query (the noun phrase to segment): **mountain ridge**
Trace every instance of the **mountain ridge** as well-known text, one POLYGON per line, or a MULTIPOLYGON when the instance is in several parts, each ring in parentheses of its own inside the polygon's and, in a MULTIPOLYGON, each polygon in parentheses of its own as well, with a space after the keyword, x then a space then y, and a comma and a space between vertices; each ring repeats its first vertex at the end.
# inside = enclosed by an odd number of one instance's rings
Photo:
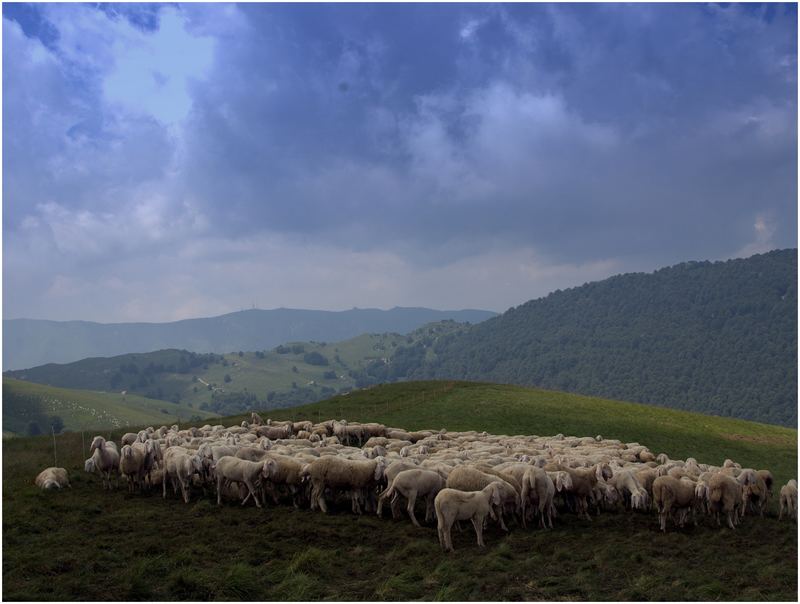
POLYGON ((456 310, 438 310, 421 307, 395 307, 389 310, 356 308, 340 311, 328 311, 280 308, 276 309, 248 309, 211 317, 194 318, 162 323, 139 322, 119 323, 100 323, 88 321, 58 321, 39 319, 3 319, 3 370, 23 369, 51 363, 66 363, 90 357, 104 357, 136 352, 146 352, 172 348, 201 353, 222 353, 235 351, 268 349, 289 341, 340 341, 366 333, 408 333, 428 323, 451 319, 461 322, 478 322, 497 315, 491 311, 470 309, 456 310))

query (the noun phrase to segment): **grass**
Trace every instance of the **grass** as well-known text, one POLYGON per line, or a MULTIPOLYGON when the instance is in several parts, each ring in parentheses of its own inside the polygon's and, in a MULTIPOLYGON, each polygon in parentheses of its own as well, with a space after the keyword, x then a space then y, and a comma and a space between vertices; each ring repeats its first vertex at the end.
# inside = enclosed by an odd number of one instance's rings
MULTIPOLYGON (((190 407, 185 404, 177 404, 136 395, 60 388, 4 377, 3 382, 4 396, 22 395, 38 401, 41 411, 48 416, 56 415, 63 418, 65 430, 100 429, 111 427, 135 426, 187 420, 194 415, 204 418, 214 417, 215 414, 190 407)), ((27 420, 24 415, 8 416, 4 405, 4 428, 23 434, 27 428, 27 420)))
MULTIPOLYGON (((472 528, 453 535, 457 554, 445 555, 438 547, 435 525, 416 529, 409 522, 350 515, 346 504, 329 515, 283 506, 263 510, 231 504, 219 507, 197 492, 188 506, 171 495, 164 501, 159 493, 130 496, 123 489, 103 493, 97 478, 81 472, 84 453, 79 433, 58 436, 59 462, 70 470, 74 488, 65 492, 41 493, 31 483, 37 471, 53 462, 47 437, 3 441, 3 595, 6 600, 80 599, 181 600, 501 600, 797 600, 797 536, 795 523, 748 518, 736 532, 706 525, 660 534, 654 514, 603 514, 590 523, 568 514, 559 517, 554 531, 514 529, 506 536, 493 527, 486 532, 486 550, 476 548, 472 528)), ((408 428, 484 429, 493 433, 596 434, 649 445, 652 450, 716 463, 729 456, 749 465, 772 468, 781 483, 796 475, 796 430, 525 388, 456 382, 418 382, 377 387, 300 408, 271 412, 271 417, 338 417, 381 421, 408 428)), ((226 426, 240 418, 225 418, 226 426)))

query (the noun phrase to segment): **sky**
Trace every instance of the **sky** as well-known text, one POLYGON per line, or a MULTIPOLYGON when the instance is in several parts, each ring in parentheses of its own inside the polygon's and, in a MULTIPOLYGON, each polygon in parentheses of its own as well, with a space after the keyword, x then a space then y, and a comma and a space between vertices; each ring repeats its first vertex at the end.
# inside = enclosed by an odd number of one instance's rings
POLYGON ((406 306, 503 310, 554 291, 628 271, 648 271, 687 260, 719 260, 797 246, 797 12, 795 4, 740 5, 662 4, 375 4, 4 4, 3 16, 3 317, 102 321, 165 321, 220 314, 254 306, 329 309, 406 306))

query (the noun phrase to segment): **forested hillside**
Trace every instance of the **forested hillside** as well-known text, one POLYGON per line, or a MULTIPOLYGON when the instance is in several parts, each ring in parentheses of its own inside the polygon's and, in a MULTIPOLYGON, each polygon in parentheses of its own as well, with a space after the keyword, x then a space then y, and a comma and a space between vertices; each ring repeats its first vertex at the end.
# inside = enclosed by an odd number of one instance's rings
POLYGON ((529 385, 793 426, 797 423, 797 254, 796 248, 722 262, 688 262, 649 273, 626 274, 548 295, 513 308, 501 315, 457 333, 440 337, 433 346, 433 354, 417 348, 415 368, 406 371, 409 378, 443 378, 481 380, 529 385))

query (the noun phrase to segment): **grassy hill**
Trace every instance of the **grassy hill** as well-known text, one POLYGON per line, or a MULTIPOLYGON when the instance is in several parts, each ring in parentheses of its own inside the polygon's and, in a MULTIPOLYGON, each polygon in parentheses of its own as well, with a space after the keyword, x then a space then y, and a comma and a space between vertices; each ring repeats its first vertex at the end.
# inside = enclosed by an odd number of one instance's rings
POLYGON ((270 351, 233 352, 226 354, 198 354, 182 350, 163 350, 147 353, 134 353, 111 357, 90 358, 67 364, 49 364, 25 370, 5 372, 5 376, 53 386, 114 392, 126 391, 150 398, 191 405, 195 409, 227 414, 255 407, 284 407, 312 401, 368 384, 371 379, 366 370, 387 366, 398 349, 418 344, 430 346, 442 335, 464 329, 466 324, 444 321, 424 326, 407 335, 392 333, 363 335, 336 343, 312 342, 297 342, 281 345, 270 351))
POLYGON ((410 379, 465 379, 530 385, 791 426, 797 426, 797 249, 788 249, 722 262, 688 262, 647 273, 626 274, 554 293, 513 308, 503 314, 442 339, 433 347, 435 355, 419 353, 417 367, 406 374, 410 379))
MULTIPOLYGON (((522 600, 797 600, 797 544, 795 523, 748 517, 738 530, 719 529, 708 523, 661 535, 654 514, 603 514, 589 522, 563 513, 552 531, 513 529, 507 536, 493 527, 486 531, 487 550, 477 549, 471 531, 453 534, 457 554, 444 555, 438 547, 435 525, 416 530, 410 523, 368 516, 356 517, 341 508, 330 515, 278 506, 263 510, 231 504, 220 507, 196 493, 189 505, 157 494, 129 496, 123 489, 103 493, 98 480, 81 472, 84 457, 79 434, 58 435, 59 452, 73 479, 73 488, 62 493, 40 493, 31 483, 37 471, 51 463, 52 450, 47 437, 23 438, 3 442, 3 582, 5 599, 118 599, 361 600, 522 600)), ((369 388, 302 407, 270 411, 271 418, 344 417, 410 428, 476 429, 499 433, 596 435, 639 442, 673 457, 695 456, 701 462, 719 463, 728 456, 750 466, 771 468, 780 483, 796 475, 797 432, 786 428, 528 388, 464 382, 414 382, 369 388)), ((239 422, 241 416, 220 420, 227 425, 239 422)))
POLYGON ((204 418, 211 417, 215 414, 193 408, 185 404, 175 404, 160 400, 155 400, 132 394, 122 394, 58 388, 7 378, 3 378, 3 421, 4 433, 28 434, 31 423, 35 423, 42 432, 50 432, 51 417, 58 416, 63 422, 65 430, 110 429, 132 426, 169 423, 188 420, 193 416, 204 418))

